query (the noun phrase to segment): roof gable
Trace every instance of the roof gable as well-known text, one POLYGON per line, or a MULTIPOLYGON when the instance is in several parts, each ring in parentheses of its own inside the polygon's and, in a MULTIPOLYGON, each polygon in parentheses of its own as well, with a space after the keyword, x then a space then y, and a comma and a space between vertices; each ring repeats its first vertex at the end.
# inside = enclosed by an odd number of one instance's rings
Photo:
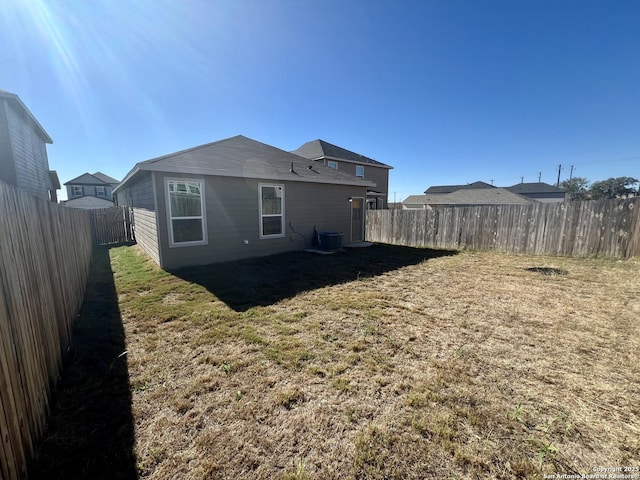
POLYGON ((52 144, 53 142, 51 138, 37 120, 34 116, 16 94, 0 89, 0 98, 6 99, 20 114, 24 120, 32 126, 40 137, 45 143, 52 144))
POLYGON ((92 174, 85 173, 63 184, 66 185, 102 185, 109 186, 110 183, 104 181, 92 174))
POLYGON ((230 138, 180 151, 138 163, 120 184, 116 191, 139 171, 144 170, 205 175, 227 176, 270 180, 315 182, 365 186, 375 186, 374 183, 325 166, 314 163, 305 158, 263 143, 240 135, 230 138))
POLYGON ((117 184, 120 182, 119 181, 101 172, 96 172, 92 174, 92 175, 105 183, 112 184, 117 184))
POLYGON ((323 158, 327 158, 362 164, 372 165, 392 169, 392 167, 383 163, 362 155, 332 144, 320 139, 318 139, 306 143, 297 149, 290 152, 312 160, 317 160, 323 158))

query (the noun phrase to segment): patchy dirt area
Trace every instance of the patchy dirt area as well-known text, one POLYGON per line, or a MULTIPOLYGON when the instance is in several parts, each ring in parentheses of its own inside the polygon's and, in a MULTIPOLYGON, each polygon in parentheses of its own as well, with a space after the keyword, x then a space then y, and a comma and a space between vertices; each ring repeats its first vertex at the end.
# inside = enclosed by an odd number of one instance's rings
POLYGON ((379 245, 328 256, 298 253, 169 273, 157 269, 136 247, 120 247, 110 252, 126 343, 135 438, 136 469, 140 478, 156 479, 249 478, 317 479, 338 478, 543 478, 543 474, 591 474, 596 467, 640 466, 640 297, 639 260, 579 259, 417 249, 379 245))

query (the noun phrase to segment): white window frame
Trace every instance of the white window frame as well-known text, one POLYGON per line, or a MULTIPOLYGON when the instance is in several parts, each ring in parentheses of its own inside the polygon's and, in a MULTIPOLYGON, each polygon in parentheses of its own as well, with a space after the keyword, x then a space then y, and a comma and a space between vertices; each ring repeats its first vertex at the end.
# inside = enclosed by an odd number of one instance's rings
POLYGON ((336 169, 337 171, 338 167, 338 162, 330 160, 327 161, 327 166, 330 168, 336 169))
POLYGON ((169 246, 170 248, 195 246, 208 244, 208 234, 206 222, 205 181, 200 178, 165 178, 164 184, 168 229, 167 227, 169 246), (199 183, 201 206, 201 215, 189 217, 175 217, 175 219, 202 219, 203 240, 183 242, 174 242, 173 223, 174 218, 171 212, 171 203, 169 185, 171 183, 199 183))
POLYGON ((360 178, 364 178, 364 166, 360 165, 356 165, 356 176, 360 178), (359 175, 359 170, 362 173, 360 174, 359 175))
POLYGON ((106 187, 102 186, 97 186, 95 187, 96 191, 96 196, 99 197, 106 197, 106 187))
POLYGON ((74 185, 72 187, 72 196, 84 196, 84 189, 82 186, 74 185), (81 193, 76 193, 79 191, 81 193))
POLYGON ((259 238, 262 239, 285 238, 285 188, 284 184, 260 183, 258 184, 259 216, 258 214, 259 225, 259 238), (281 188, 282 195, 281 196, 281 214, 272 214, 264 215, 262 205, 262 187, 268 187, 281 188), (276 217, 281 216, 281 233, 277 234, 265 235, 263 233, 263 217, 276 217))

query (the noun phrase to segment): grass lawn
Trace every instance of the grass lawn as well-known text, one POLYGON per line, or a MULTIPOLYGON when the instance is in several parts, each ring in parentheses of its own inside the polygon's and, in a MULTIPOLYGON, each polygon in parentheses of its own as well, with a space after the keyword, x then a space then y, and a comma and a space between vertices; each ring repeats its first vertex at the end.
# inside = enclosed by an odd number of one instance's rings
POLYGON ((543 478, 543 474, 593 474, 596 467, 640 467, 640 260, 575 259, 472 252, 453 252, 377 245, 324 257, 300 252, 247 261, 189 269, 170 274, 158 269, 136 246, 110 249, 117 299, 125 335, 138 477, 151 479, 254 478, 306 479, 429 478, 543 478))

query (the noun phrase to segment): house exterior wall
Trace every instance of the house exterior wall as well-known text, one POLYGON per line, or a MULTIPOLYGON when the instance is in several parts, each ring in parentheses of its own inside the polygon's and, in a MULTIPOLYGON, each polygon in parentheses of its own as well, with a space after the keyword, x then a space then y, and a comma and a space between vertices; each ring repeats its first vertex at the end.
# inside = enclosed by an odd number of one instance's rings
POLYGON ((85 196, 93 196, 98 197, 98 187, 105 187, 105 196, 98 198, 103 198, 110 201, 114 201, 113 192, 113 186, 105 184, 104 185, 86 184, 67 184, 66 186, 68 199, 79 198, 85 196), (74 186, 78 186, 83 188, 83 192, 82 195, 74 194, 74 186))
POLYGON ((0 100, 0 180, 17 187, 17 181, 13 156, 9 134, 9 130, 6 113, 6 100, 0 100))
POLYGON ((116 203, 120 206, 128 206, 133 208, 133 225, 136 242, 158 265, 161 265, 161 260, 158 239, 158 235, 157 216, 154 197, 153 174, 149 172, 141 172, 137 180, 116 193, 116 203))
POLYGON ((383 168, 370 164, 359 164, 331 159, 323 159, 324 166, 328 164, 328 162, 335 161, 338 165, 338 170, 354 175, 356 175, 356 166, 364 166, 364 179, 376 183, 374 190, 385 194, 383 208, 387 208, 388 204, 388 190, 389 168, 383 168))
POLYGON ((155 173, 155 188, 158 208, 157 213, 161 267, 169 270, 191 265, 206 264, 267 255, 311 247, 314 228, 319 232, 325 231, 344 232, 343 242, 348 244, 351 225, 351 214, 349 197, 366 197, 366 187, 300 182, 278 181, 225 177, 155 173), (169 240, 166 182, 171 179, 183 179, 202 180, 204 184, 205 209, 207 232, 207 245, 170 247, 169 240), (258 189, 260 183, 284 185, 284 237, 260 239, 260 223, 258 189))
POLYGON ((158 240, 157 221, 156 212, 143 208, 133 208, 133 224, 136 242, 159 266, 161 263, 158 240))
POLYGON ((140 172, 137 176, 135 180, 130 182, 127 187, 119 190, 116 194, 117 205, 128 206, 136 208, 143 208, 151 211, 155 211, 154 187, 151 172, 140 172))
POLYGON ((0 115, 0 158, 2 165, 0 169, 0 179, 17 187, 29 193, 48 200, 49 196, 49 191, 52 187, 49 172, 46 144, 36 132, 8 102, 5 100, 0 103, 1 110, 0 115))

